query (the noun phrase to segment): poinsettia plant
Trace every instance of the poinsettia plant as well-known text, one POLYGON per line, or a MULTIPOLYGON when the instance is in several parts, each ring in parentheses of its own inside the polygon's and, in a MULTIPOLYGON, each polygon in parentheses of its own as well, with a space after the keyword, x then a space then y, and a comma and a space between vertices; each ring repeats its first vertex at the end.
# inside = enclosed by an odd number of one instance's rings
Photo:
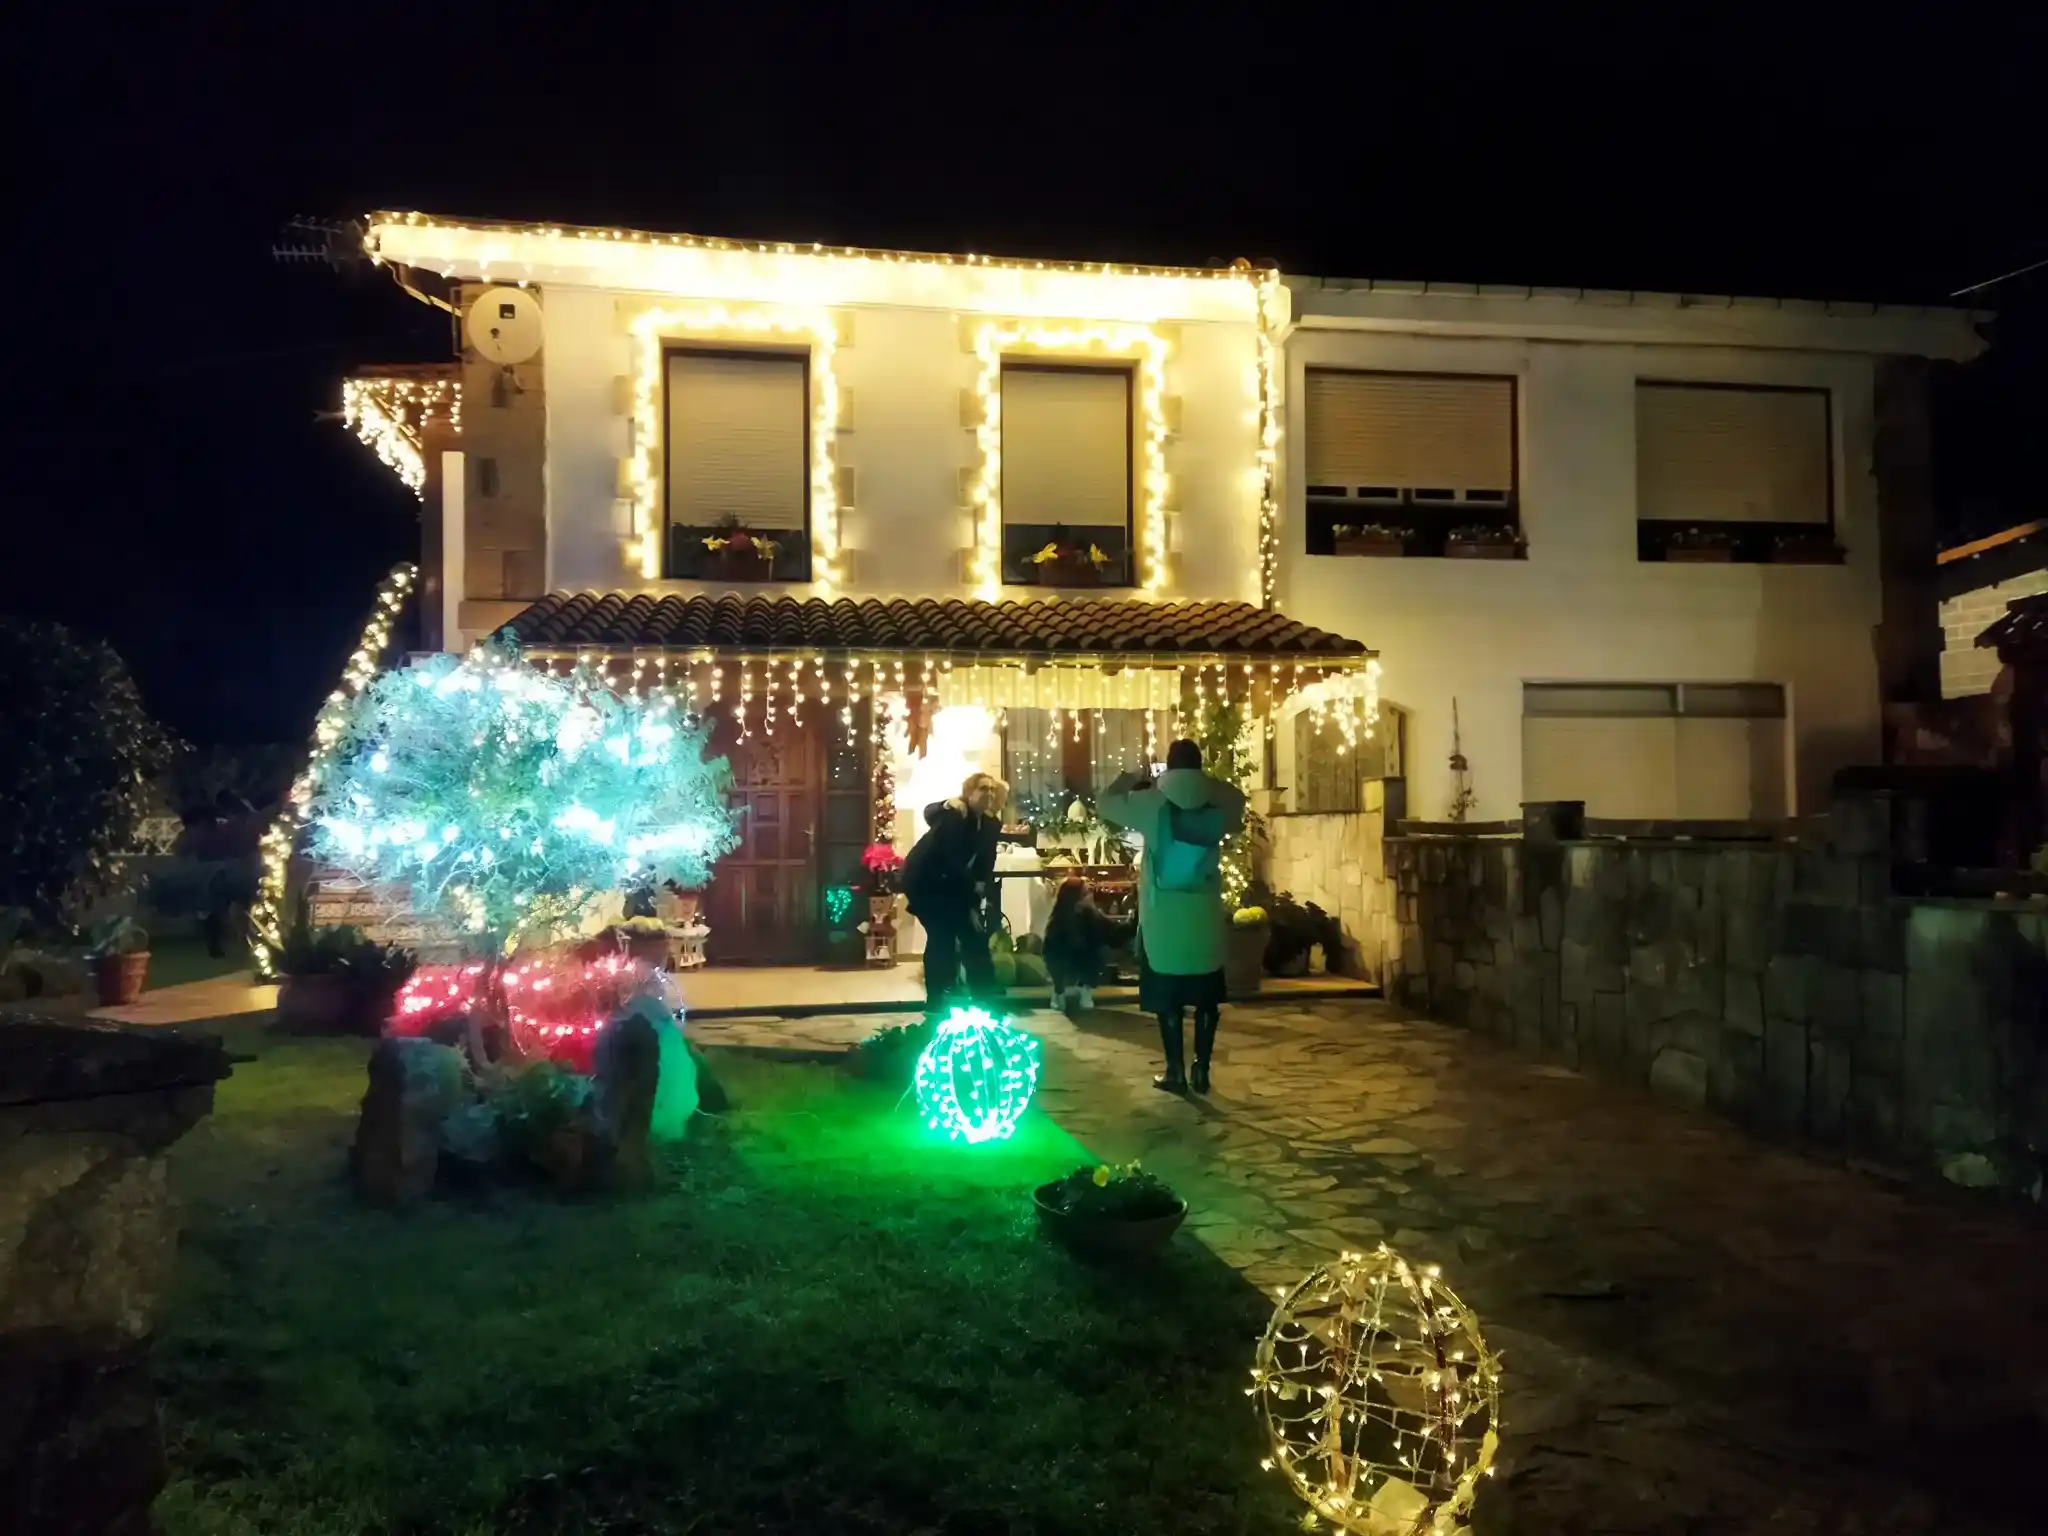
POLYGON ((706 549, 712 552, 728 550, 735 554, 753 553, 765 562, 772 564, 780 552, 781 545, 776 541, 758 534, 744 531, 734 531, 729 533, 708 535, 702 541, 706 549))
POLYGON ((879 841, 870 844, 864 850, 861 861, 864 870, 869 874, 873 893, 877 895, 891 894, 895 875, 902 867, 904 860, 891 844, 879 841))

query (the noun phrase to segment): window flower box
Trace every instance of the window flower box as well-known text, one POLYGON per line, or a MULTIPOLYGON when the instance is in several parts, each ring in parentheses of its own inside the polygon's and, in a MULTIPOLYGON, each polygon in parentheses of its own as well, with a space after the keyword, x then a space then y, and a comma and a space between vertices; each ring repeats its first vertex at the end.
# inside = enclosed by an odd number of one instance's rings
POLYGON ((1447 538, 1446 555, 1454 558, 1511 560, 1519 558, 1522 552, 1521 538, 1516 530, 1496 525, 1476 525, 1452 530, 1447 538))
POLYGON ((1333 555, 1396 558, 1405 556, 1407 535, 1404 529, 1378 524, 1357 525, 1339 524, 1333 527, 1333 555))
POLYGON ((1734 556, 1733 542, 1727 534, 1717 529, 1686 528, 1672 535, 1663 550, 1666 562, 1683 563, 1732 563, 1734 556))
POLYGON ((779 542, 760 534, 741 529, 735 529, 705 537, 702 541, 709 555, 710 570, 715 578, 730 581, 766 581, 774 579, 774 564, 782 548, 779 542))
POLYGON ((1079 544, 1056 540, 1048 543, 1031 556, 1029 562, 1036 574, 1039 585, 1049 587, 1095 587, 1103 584, 1110 557, 1095 543, 1079 544))

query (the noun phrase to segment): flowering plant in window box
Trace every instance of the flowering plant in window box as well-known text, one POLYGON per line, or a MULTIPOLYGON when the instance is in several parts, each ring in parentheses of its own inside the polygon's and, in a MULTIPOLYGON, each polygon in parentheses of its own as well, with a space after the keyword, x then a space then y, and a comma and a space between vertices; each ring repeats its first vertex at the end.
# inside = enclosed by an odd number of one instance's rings
POLYGON ((1514 559, 1520 556, 1522 549, 1521 535, 1515 528, 1497 524, 1475 524, 1453 529, 1448 535, 1446 548, 1448 556, 1464 558, 1514 559))
POLYGON ((728 531, 705 536, 702 541, 725 575, 765 575, 771 572, 781 549, 780 542, 759 534, 736 528, 728 531))
POLYGON ((1344 556, 1399 557, 1405 554, 1408 529, 1377 523, 1359 525, 1341 523, 1332 527, 1334 554, 1344 556))
POLYGON ((1692 526, 1675 531, 1667 541, 1664 552, 1666 561, 1684 563, 1730 563, 1734 554, 1732 537, 1725 530, 1692 526))
POLYGON ((1040 585, 1048 586, 1089 586, 1101 584, 1109 557, 1097 544, 1073 542, 1055 537, 1030 556, 1029 563, 1035 568, 1040 585))
POLYGON ((1829 529, 1816 529, 1779 533, 1772 538, 1771 559, 1773 563, 1816 564, 1840 564, 1844 553, 1829 529))

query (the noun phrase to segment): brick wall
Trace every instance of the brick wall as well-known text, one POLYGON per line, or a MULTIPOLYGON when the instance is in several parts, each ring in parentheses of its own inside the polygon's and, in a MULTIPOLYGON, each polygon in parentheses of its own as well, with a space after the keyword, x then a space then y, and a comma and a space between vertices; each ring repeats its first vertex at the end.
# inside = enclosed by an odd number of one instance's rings
POLYGON ((1530 1054, 1641 1086, 1656 1094, 1764 1130, 1942 1171, 1963 1182, 1997 1181, 2039 1197, 2048 1135, 2048 908, 2016 902, 1906 901, 1890 897, 1889 803, 1881 799, 1837 803, 1825 846, 1526 842, 1518 839, 1390 838, 1399 943, 1384 984, 1403 1005, 1507 1039, 1530 1054))
POLYGON ((2004 614, 2008 603, 2019 598, 2048 592, 2048 568, 2027 573, 1941 601, 1939 612, 1943 636, 1943 649, 1940 659, 1943 696, 1948 699, 1988 693, 2001 667, 1994 651, 1974 645, 1977 637, 1987 625, 2004 614))

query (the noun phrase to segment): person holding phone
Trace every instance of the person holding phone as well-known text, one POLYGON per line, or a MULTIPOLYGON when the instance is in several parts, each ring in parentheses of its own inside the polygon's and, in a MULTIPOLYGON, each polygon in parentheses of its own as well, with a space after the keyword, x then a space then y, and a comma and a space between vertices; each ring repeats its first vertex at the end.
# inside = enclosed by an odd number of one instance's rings
POLYGON ((995 982, 988 937, 996 924, 993 875, 1007 785, 991 774, 974 772, 964 781, 960 795, 925 808, 927 829, 905 858, 901 880, 909 911, 925 929, 924 972, 927 1017, 936 1020, 944 1007, 944 998, 964 971, 970 999, 994 1002, 995 982))
POLYGON ((1199 744, 1184 738, 1171 744, 1164 764, 1122 774, 1100 797, 1098 811, 1104 820, 1144 839, 1138 887, 1141 948, 1140 1005, 1158 1018, 1166 1067, 1153 1084, 1166 1093, 1209 1092, 1211 1055, 1225 993, 1224 966, 1228 926, 1222 903, 1221 844, 1244 826, 1246 798, 1235 786, 1204 773, 1199 744), (1191 1076, 1184 1066, 1184 1019, 1191 1011, 1195 1022, 1195 1059, 1191 1076))

